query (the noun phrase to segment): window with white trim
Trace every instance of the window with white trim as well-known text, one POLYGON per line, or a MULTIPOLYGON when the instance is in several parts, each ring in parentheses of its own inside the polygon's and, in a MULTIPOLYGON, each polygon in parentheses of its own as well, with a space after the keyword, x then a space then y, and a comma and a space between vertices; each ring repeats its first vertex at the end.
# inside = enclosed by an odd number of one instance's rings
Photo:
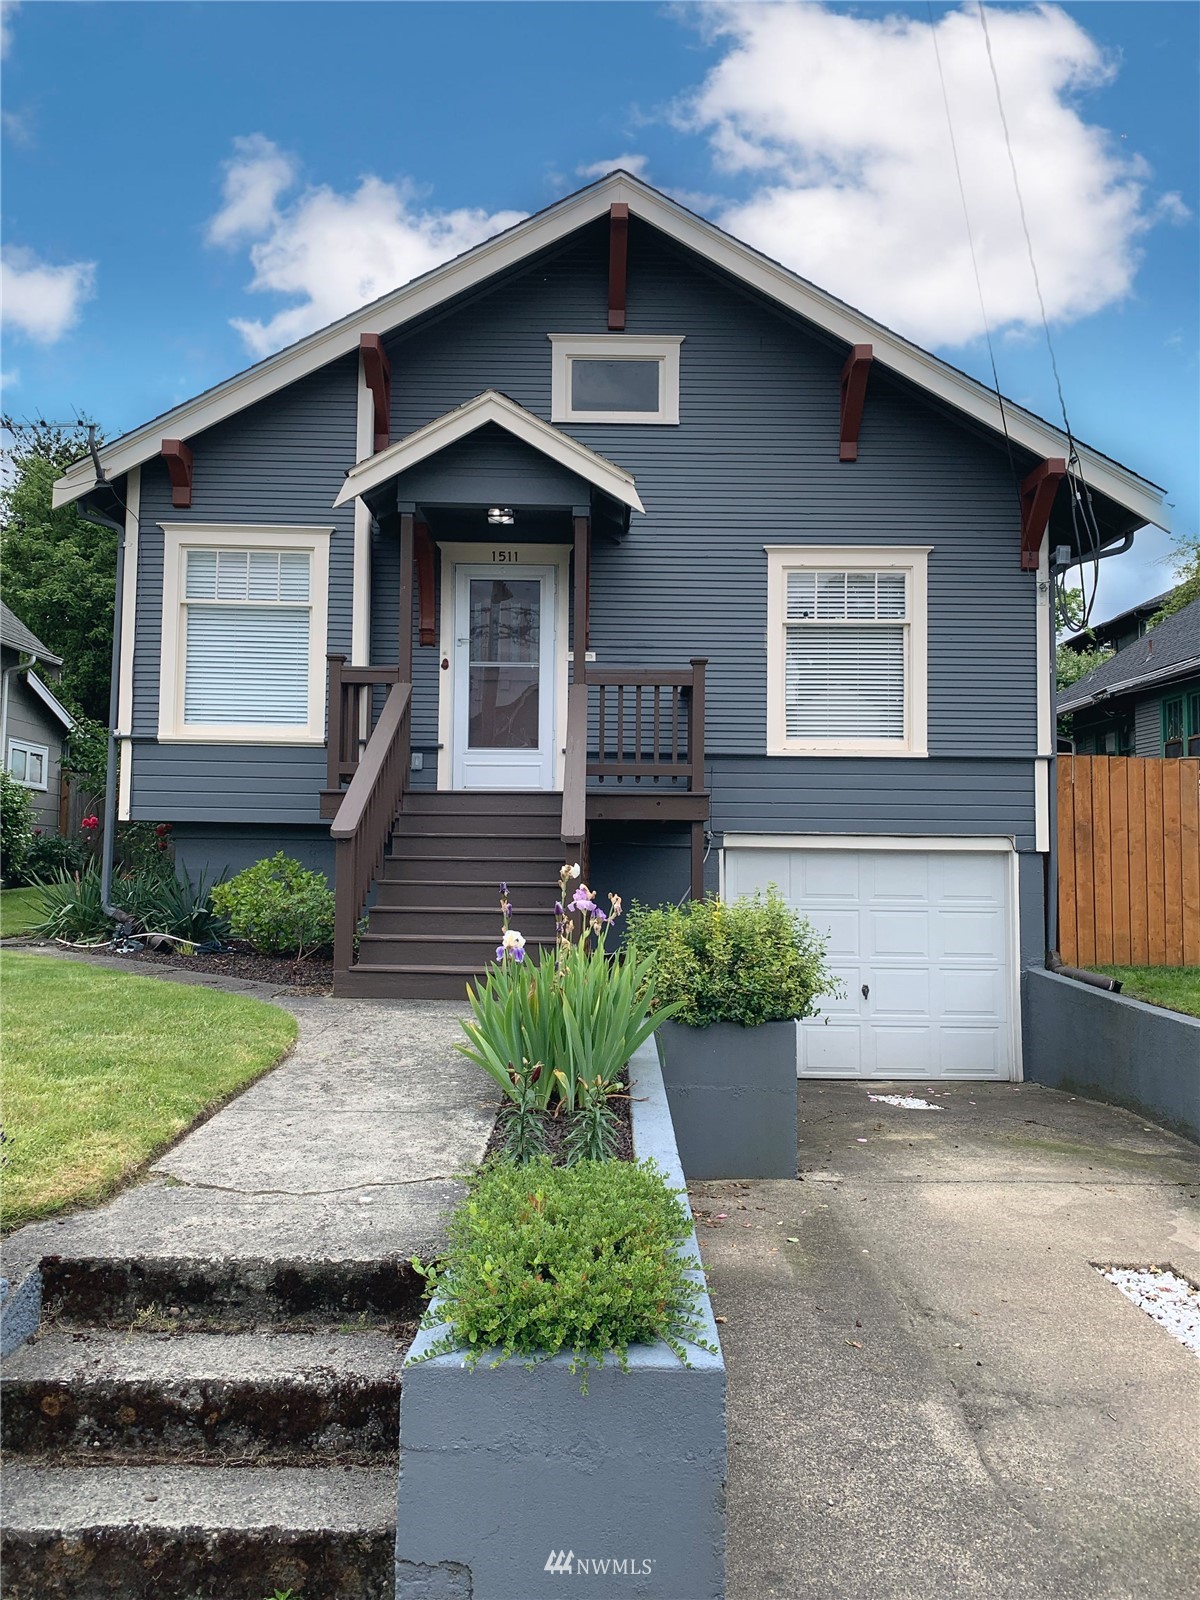
POLYGON ((552 354, 552 420, 556 422, 613 422, 675 425, 679 420, 680 336, 551 334, 552 354))
POLYGON ((328 541, 325 530, 198 528, 164 525, 167 541, 164 590, 163 674, 160 695, 160 738, 308 743, 323 738, 328 541))
POLYGON ((768 740, 770 753, 849 754, 924 754, 926 749, 926 549, 769 547, 768 740))
POLYGON ((20 740, 10 739, 8 744, 7 761, 7 770, 16 781, 29 788, 44 791, 48 790, 49 748, 20 740))

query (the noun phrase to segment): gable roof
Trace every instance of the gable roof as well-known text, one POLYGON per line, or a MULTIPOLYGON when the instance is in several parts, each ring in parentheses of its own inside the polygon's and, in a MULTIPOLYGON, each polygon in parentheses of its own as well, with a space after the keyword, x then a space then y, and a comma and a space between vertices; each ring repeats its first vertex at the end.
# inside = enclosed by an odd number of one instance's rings
POLYGON ((1096 642, 1109 642, 1121 633, 1156 615, 1173 592, 1169 589, 1120 612, 1102 622, 1091 624, 1081 631, 1062 641, 1064 647, 1081 652, 1094 648, 1096 642))
POLYGON ((633 510, 644 512, 632 475, 496 390, 488 390, 363 461, 349 471, 334 508, 364 494, 489 423, 497 425, 633 510))
POLYGON ((33 654, 40 660, 49 664, 62 665, 62 658, 51 652, 11 610, 4 602, 0 600, 0 644, 24 654, 33 654))
POLYGON ((1057 709, 1063 713, 1084 709, 1100 700, 1131 694, 1195 673, 1200 674, 1200 599, 1197 599, 1098 666, 1061 694, 1057 709))
POLYGON ((56 697, 42 679, 31 670, 25 676, 28 687, 62 725, 67 733, 75 728, 75 719, 56 697))
MULTIPOLYGON (((994 391, 730 235, 630 173, 617 170, 416 279, 103 447, 99 457, 110 479, 157 455, 164 437, 187 439, 358 347, 361 334, 389 332, 552 245, 605 214, 613 203, 626 203, 631 213, 713 264, 847 344, 870 342, 875 360, 980 423, 1044 458, 1068 456, 1067 436, 1049 423, 1006 399, 1002 407, 994 391)), ((1142 521, 1169 527, 1162 489, 1099 452, 1076 441, 1080 470, 1090 486, 1142 521)), ((77 499, 96 485, 91 460, 84 457, 54 484, 55 507, 77 499)))

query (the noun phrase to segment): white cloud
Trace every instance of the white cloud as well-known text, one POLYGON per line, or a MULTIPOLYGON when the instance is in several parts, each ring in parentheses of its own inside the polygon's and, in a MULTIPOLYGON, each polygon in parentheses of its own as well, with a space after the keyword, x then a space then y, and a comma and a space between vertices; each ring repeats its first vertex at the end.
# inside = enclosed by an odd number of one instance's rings
MULTIPOLYGON (((752 177, 753 193, 721 213, 722 225, 825 288, 918 340, 939 345, 965 343, 983 332, 930 24, 908 16, 833 12, 818 4, 721 4, 700 11, 700 25, 726 52, 696 92, 675 109, 677 125, 707 134, 719 169, 752 177)), ((1059 322, 1083 317, 1127 296, 1136 274, 1139 236, 1160 216, 1179 216, 1178 196, 1147 197, 1149 169, 1077 110, 1079 95, 1108 83, 1115 70, 1096 43, 1065 11, 1044 6, 987 8, 988 25, 1047 310, 1059 322)), ((941 16, 936 30, 990 323, 1000 329, 1036 324, 1039 314, 978 12, 973 6, 941 16)))
POLYGON ((20 373, 18 369, 13 369, 5 371, 0 371, 0 389, 5 389, 17 386, 20 382, 20 373))
POLYGON ((209 223, 209 241, 226 244, 250 241, 251 291, 291 296, 296 301, 265 320, 238 318, 231 321, 255 356, 263 356, 381 296, 522 219, 522 213, 465 207, 446 211, 421 207, 414 187, 409 182, 390 183, 372 175, 363 176, 355 190, 342 194, 327 186, 309 187, 285 199, 298 180, 297 164, 261 134, 235 141, 235 154, 225 168, 224 205, 209 223))
POLYGON ((576 170, 577 175, 587 180, 598 179, 617 169, 622 169, 642 178, 647 176, 649 158, 644 155, 633 153, 624 154, 578 166, 576 170))
POLYGON ((4 248, 0 264, 0 321, 35 341, 53 344, 76 322, 82 303, 94 293, 95 263, 77 262, 55 266, 40 261, 31 250, 10 246, 4 248))
POLYGON ((0 0, 0 59, 7 58, 12 42, 12 18, 18 8, 19 0, 0 0))

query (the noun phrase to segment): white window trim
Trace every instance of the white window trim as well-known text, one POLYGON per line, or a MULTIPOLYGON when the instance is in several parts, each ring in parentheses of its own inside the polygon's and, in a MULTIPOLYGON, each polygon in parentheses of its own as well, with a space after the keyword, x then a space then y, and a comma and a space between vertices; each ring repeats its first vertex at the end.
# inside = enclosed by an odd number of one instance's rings
POLYGON ((927 757, 928 639, 928 556, 932 547, 864 546, 767 545, 768 573, 767 602, 767 734, 768 755, 927 757), (897 570, 907 573, 908 610, 905 673, 905 734, 902 740, 861 739, 795 740, 786 735, 786 592, 788 571, 816 569, 844 570, 897 570))
POLYGON ((201 744, 249 744, 320 745, 325 743, 325 692, 328 615, 329 542, 334 528, 291 525, 256 525, 160 523, 164 536, 161 664, 158 737, 161 742, 201 744), (186 724, 183 716, 185 630, 181 625, 184 592, 183 571, 188 550, 214 548, 301 550, 311 553, 310 586, 310 647, 308 701, 309 716, 306 727, 284 727, 249 724, 215 725, 186 724))
POLYGON ((552 346, 552 422, 679 425, 680 348, 685 336, 612 334, 548 334, 552 346), (657 360, 660 364, 660 403, 658 412, 573 410, 571 406, 571 363, 576 358, 614 360, 657 360))
POLYGON ((48 747, 21 739, 9 738, 6 756, 6 769, 14 781, 33 791, 45 793, 49 790, 48 778, 50 762, 50 752, 48 747), (34 783, 27 778, 18 778, 12 771, 12 756, 15 749, 25 753, 27 773, 29 756, 41 756, 44 782, 34 783))

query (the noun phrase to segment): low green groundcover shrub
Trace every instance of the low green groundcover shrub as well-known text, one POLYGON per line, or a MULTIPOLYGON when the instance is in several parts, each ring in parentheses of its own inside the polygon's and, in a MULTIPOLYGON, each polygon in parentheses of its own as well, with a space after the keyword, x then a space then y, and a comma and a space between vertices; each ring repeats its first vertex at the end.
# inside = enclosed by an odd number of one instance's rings
POLYGON ((305 869, 301 863, 280 851, 273 857, 259 861, 227 881, 214 886, 210 894, 215 910, 228 920, 231 936, 248 942, 259 955, 304 955, 332 944, 334 932, 334 896, 323 874, 305 869))
POLYGON ((449 1324, 449 1333, 427 1352, 431 1356, 465 1348, 470 1366, 491 1353, 494 1366, 515 1355, 535 1361, 566 1351, 573 1356, 572 1371, 581 1372, 585 1393, 589 1365, 601 1366, 611 1354, 624 1369, 630 1344, 664 1340, 686 1366, 685 1342, 711 1349, 699 1336, 701 1288, 687 1273, 701 1264, 678 1252, 692 1229, 687 1208, 653 1163, 589 1162, 556 1168, 543 1156, 522 1167, 504 1163, 484 1166, 468 1180, 468 1195, 449 1222, 449 1247, 440 1268, 422 1269, 437 1300, 426 1321, 449 1324))
POLYGON ((766 893, 727 902, 714 897, 656 909, 634 903, 628 919, 627 943, 635 948, 638 959, 651 962, 655 983, 654 1006, 677 1005, 676 1020, 696 1028, 727 1021, 749 1027, 813 1015, 819 995, 840 993, 838 982, 826 964, 826 940, 771 887, 766 893))

